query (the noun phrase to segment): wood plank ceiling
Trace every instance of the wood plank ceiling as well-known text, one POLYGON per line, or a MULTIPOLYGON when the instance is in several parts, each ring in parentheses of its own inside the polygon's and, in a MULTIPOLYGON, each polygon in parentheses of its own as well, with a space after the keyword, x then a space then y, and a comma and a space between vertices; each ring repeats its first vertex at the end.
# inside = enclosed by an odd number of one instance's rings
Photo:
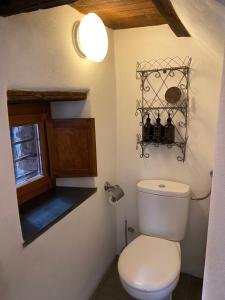
POLYGON ((190 36, 177 15, 170 1, 168 0, 114 0, 110 1, 106 0, 79 0, 72 4, 75 9, 84 14, 86 14, 90 12, 94 12, 100 16, 106 26, 112 29, 121 29, 139 27, 159 25, 164 24, 168 24, 177 36, 190 36))
POLYGON ((36 10, 49 8, 61 5, 70 4, 79 11, 84 14, 91 12, 97 13, 102 19, 106 26, 113 29, 120 29, 138 27, 168 24, 177 36, 190 36, 188 32, 180 20, 176 13, 170 0, 110 0, 112 1, 104 0, 18 0, 0 0, 0 16, 7 16, 36 10))
POLYGON ((106 26, 112 29, 120 29, 136 27, 148 26, 165 24, 166 20, 161 15, 150 0, 114 0, 110 1, 104 0, 79 0, 71 5, 80 12, 86 14, 90 12, 96 12, 103 21, 106 26))

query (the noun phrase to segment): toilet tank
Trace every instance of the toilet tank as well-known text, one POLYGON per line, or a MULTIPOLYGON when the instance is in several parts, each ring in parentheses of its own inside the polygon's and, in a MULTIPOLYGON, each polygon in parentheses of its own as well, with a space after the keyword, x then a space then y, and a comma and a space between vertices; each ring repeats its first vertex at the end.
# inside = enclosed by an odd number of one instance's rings
POLYGON ((137 195, 138 217, 139 227, 140 233, 147 235, 166 239, 176 241, 180 241, 184 238, 186 229, 189 209, 190 195, 190 187, 186 184, 171 181, 161 180, 142 180, 137 185, 137 195))

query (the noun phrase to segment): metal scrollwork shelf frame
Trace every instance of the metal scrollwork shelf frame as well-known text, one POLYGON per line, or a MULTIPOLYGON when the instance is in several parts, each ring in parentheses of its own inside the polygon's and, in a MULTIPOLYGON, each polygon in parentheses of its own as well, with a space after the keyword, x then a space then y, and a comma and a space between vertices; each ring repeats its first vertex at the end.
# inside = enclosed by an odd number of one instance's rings
POLYGON ((159 147, 160 145, 164 145, 171 149, 174 145, 181 150, 181 154, 177 156, 177 160, 183 162, 185 161, 186 152, 186 148, 188 137, 187 129, 188 119, 189 93, 191 57, 185 57, 183 60, 178 57, 173 58, 169 58, 147 61, 140 63, 138 61, 136 68, 136 78, 141 81, 140 85, 141 95, 141 99, 137 100, 136 113, 135 112, 136 117, 140 112, 141 118, 140 126, 141 126, 143 132, 143 128, 146 117, 149 113, 151 120, 155 121, 159 112, 165 123, 167 114, 170 113, 175 130, 175 140, 173 144, 169 144, 144 142, 142 138, 142 133, 137 134, 137 150, 140 146, 141 150, 140 158, 148 158, 150 155, 147 149, 149 144, 159 147), (181 91, 181 98, 177 103, 173 104, 168 103, 165 98, 165 91, 172 86, 178 87, 181 91))

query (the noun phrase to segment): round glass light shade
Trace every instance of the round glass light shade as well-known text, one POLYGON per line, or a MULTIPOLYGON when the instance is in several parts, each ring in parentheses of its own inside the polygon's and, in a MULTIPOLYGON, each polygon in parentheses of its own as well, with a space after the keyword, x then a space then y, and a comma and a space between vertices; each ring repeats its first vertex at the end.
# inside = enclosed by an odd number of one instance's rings
POLYGON ((88 13, 80 22, 77 27, 75 32, 76 36, 76 45, 79 49, 81 53, 85 57, 92 61, 98 62, 102 61, 105 57, 107 53, 108 49, 108 37, 106 29, 101 19, 94 13, 88 13))

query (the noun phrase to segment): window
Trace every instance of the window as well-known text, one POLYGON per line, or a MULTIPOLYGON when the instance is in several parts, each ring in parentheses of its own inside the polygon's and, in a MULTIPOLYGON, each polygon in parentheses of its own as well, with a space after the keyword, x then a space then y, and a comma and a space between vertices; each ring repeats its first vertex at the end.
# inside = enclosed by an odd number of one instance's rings
POLYGON ((18 105, 8 105, 9 111, 9 120, 13 162, 14 165, 15 181, 17 192, 18 203, 21 204, 47 191, 52 188, 54 184, 54 179, 50 176, 50 171, 47 147, 47 136, 45 126, 46 121, 49 117, 49 108, 45 105, 38 104, 28 105, 16 104, 18 105))
POLYGON ((12 127, 10 128, 10 132, 12 148, 13 161, 14 165, 15 177, 16 185, 19 186, 34 180, 43 175, 42 168, 42 164, 40 146, 40 142, 38 124, 31 124, 33 125, 28 125, 12 127))
POLYGON ((95 122, 93 118, 61 119, 52 119, 50 112, 50 103, 46 101, 40 102, 40 94, 39 92, 37 100, 39 102, 27 103, 26 101, 21 103, 8 103, 9 122, 13 161, 15 174, 15 181, 17 192, 18 204, 20 205, 51 189, 55 186, 55 178, 66 177, 92 177, 97 176, 96 147, 95 142, 95 122))

